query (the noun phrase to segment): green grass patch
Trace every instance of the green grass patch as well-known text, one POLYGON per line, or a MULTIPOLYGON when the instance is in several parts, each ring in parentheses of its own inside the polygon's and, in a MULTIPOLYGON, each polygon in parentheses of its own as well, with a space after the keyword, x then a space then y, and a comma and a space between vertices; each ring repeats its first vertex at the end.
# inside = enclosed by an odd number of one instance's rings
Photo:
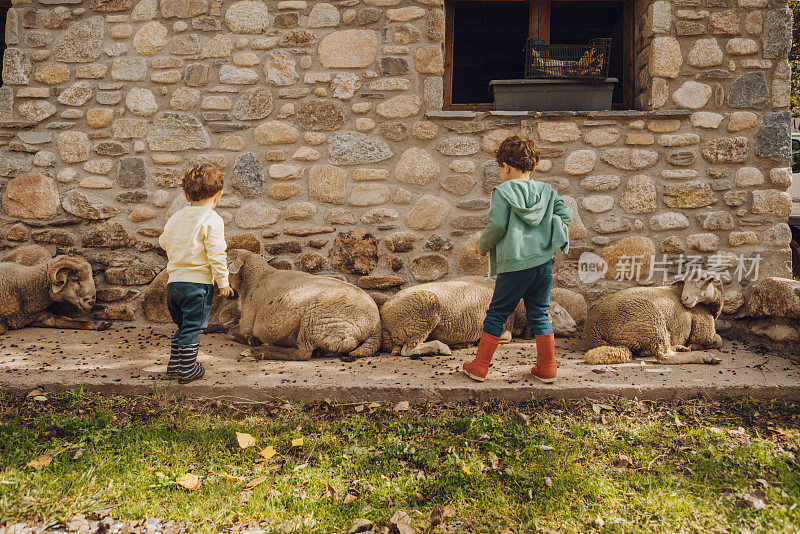
POLYGON ((532 532, 542 528, 563 532, 800 532, 800 432, 797 405, 777 402, 767 404, 731 399, 716 403, 700 399, 673 403, 626 401, 534 401, 525 405, 412 406, 410 411, 393 412, 392 407, 260 404, 236 404, 157 397, 123 398, 71 392, 36 401, 18 396, 0 396, 0 523, 32 520, 43 524, 104 510, 122 521, 154 517, 187 522, 200 531, 213 531, 248 522, 269 531, 288 524, 300 524, 302 533, 345 530, 356 517, 387 525, 397 509, 407 512, 420 532, 429 527, 431 514, 449 505, 455 514, 429 532, 532 532), (175 482, 187 472, 200 477, 200 488, 190 491, 175 482), (236 440, 236 432, 252 434, 257 445, 242 450, 236 440), (754 494, 767 504, 762 510, 746 504, 745 497, 754 494), (37 469, 27 464, 44 455, 52 458, 51 464, 37 469), (278 452, 267 461, 258 453, 270 445, 278 452), (290 446, 293 439, 303 437, 303 446, 290 446))

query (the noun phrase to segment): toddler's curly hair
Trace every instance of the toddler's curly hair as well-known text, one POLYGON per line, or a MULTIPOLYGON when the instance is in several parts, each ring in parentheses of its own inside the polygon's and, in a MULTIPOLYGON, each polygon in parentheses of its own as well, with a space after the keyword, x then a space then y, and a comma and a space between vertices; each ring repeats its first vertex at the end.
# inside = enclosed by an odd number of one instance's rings
POLYGON ((218 192, 222 190, 224 185, 224 175, 217 166, 211 163, 198 163, 190 167, 184 174, 182 184, 183 189, 191 201, 200 201, 212 197, 218 192))
POLYGON ((504 139, 494 154, 497 162, 501 167, 504 163, 525 172, 533 171, 539 161, 539 153, 534 140, 526 136, 514 134, 504 139))

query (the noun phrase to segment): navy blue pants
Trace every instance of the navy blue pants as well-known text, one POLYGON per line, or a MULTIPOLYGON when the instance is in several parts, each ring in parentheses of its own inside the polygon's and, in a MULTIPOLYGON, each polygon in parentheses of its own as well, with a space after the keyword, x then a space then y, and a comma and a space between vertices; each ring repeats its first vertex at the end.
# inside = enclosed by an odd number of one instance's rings
POLYGON ((527 321, 534 335, 543 335, 552 334, 553 330, 548 315, 552 282, 552 263, 548 261, 541 265, 523 270, 498 274, 492 299, 484 323, 483 331, 497 337, 501 336, 504 325, 522 298, 527 312, 527 321))
POLYGON ((179 345, 188 345, 199 343, 203 330, 207 327, 213 298, 213 285, 187 282, 175 282, 167 284, 167 301, 168 309, 173 321, 178 326, 173 338, 179 345))

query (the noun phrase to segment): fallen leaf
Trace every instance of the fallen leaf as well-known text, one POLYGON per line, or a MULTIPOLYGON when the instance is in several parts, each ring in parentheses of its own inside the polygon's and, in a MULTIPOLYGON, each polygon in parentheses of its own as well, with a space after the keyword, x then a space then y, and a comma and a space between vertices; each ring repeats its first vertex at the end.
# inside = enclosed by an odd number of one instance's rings
POLYGON ((552 479, 549 477, 545 477, 544 480, 544 485, 548 487, 552 487, 553 485, 552 479))
POLYGON ((395 405, 394 410, 395 412, 408 411, 410 410, 410 405, 408 401, 400 401, 395 405))
POLYGON ((455 517, 456 513, 455 509, 452 506, 448 504, 442 508, 442 516, 445 518, 450 518, 455 517))
POLYGON ((599 514, 598 514, 594 521, 597 526, 601 528, 604 526, 605 522, 599 514))
POLYGON ((197 490, 200 486, 200 478, 196 475, 189 473, 185 474, 176 481, 179 485, 187 489, 192 491, 197 490))
POLYGON ((261 484, 267 480, 267 476, 261 476, 252 480, 245 485, 245 488, 250 489, 252 489, 261 484))
POLYGON ((363 411, 364 410, 364 406, 362 405, 356 405, 354 409, 356 413, 359 413, 363 411))
POLYGON ((244 477, 231 475, 226 473, 224 473, 220 475, 220 477, 227 481, 232 482, 240 483, 244 482, 244 477))
POLYGON ((85 451, 82 447, 75 452, 75 453, 72 458, 74 460, 76 460, 82 457, 85 451))
POLYGON ((300 438, 293 439, 291 442, 291 446, 294 447, 302 447, 304 443, 304 438, 302 437, 298 437, 300 438))
POLYGON ((397 510, 394 515, 390 518, 390 522, 396 526, 400 534, 413 534, 416 532, 412 525, 412 520, 408 513, 401 510, 397 510))
POLYGON ((347 493, 343 500, 344 503, 347 504, 351 502, 358 500, 358 496, 353 494, 354 493, 347 493))
POLYGON ((744 496, 743 499, 747 506, 756 510, 763 510, 767 508, 767 502, 766 495, 763 490, 757 489, 749 494, 744 496))
POLYGON ((241 433, 237 432, 236 435, 237 441, 241 449, 245 449, 249 447, 254 446, 256 442, 255 438, 251 435, 247 433, 241 433))
POLYGON ((326 485, 326 490, 322 493, 321 498, 324 499, 334 499, 335 501, 336 496, 336 492, 334 488, 329 484, 326 485))
POLYGON ((380 408, 381 404, 377 402, 373 402, 368 405, 368 408, 373 409, 375 409, 380 408))
POLYGON ((469 466, 467 465, 463 465, 462 468, 462 470, 465 474, 470 475, 471 475, 471 470, 469 466))
POLYGON ((259 454, 266 460, 270 460, 274 455, 275 457, 276 451, 273 446, 267 446, 266 448, 262 450, 259 454))
POLYGON ((308 463, 303 463, 298 465, 293 468, 293 472, 296 472, 306 468, 307 466, 308 468, 308 463))
POLYGON ((40 469, 49 465, 52 461, 52 457, 46 455, 42 455, 37 458, 30 461, 26 465, 26 467, 30 467, 36 469, 40 469))

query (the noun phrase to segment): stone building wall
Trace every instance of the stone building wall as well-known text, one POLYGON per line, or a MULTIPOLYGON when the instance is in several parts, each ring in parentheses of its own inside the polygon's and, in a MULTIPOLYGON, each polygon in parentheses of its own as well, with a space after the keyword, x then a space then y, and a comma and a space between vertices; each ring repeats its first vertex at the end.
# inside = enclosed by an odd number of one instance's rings
MULTIPOLYGON (((143 315, 134 302, 166 263, 156 239, 168 216, 185 204, 179 187, 182 170, 190 163, 212 160, 226 171, 226 193, 218 209, 232 243, 274 256, 274 265, 342 275, 368 289, 392 290, 402 284, 486 272, 486 261, 472 251, 487 214, 490 190, 499 180, 491 152, 506 135, 519 130, 538 139, 543 155, 534 177, 556 187, 576 211, 571 255, 557 257, 556 283, 580 291, 592 300, 628 283, 605 279, 586 285, 577 280, 577 257, 591 250, 614 265, 622 254, 762 254, 761 274, 787 275, 789 232, 789 63, 791 16, 784 3, 767 0, 675 0, 638 3, 636 74, 638 111, 539 114, 442 112, 444 12, 437 0, 252 1, 162 0, 16 0, 8 18, 0 100, 0 171, 3 182, 3 245, 8 248, 35 241, 58 251, 79 250, 95 265, 100 300, 110 306, 99 315, 127 319, 143 315)), ((741 307, 739 284, 729 286, 727 312, 741 307)))

